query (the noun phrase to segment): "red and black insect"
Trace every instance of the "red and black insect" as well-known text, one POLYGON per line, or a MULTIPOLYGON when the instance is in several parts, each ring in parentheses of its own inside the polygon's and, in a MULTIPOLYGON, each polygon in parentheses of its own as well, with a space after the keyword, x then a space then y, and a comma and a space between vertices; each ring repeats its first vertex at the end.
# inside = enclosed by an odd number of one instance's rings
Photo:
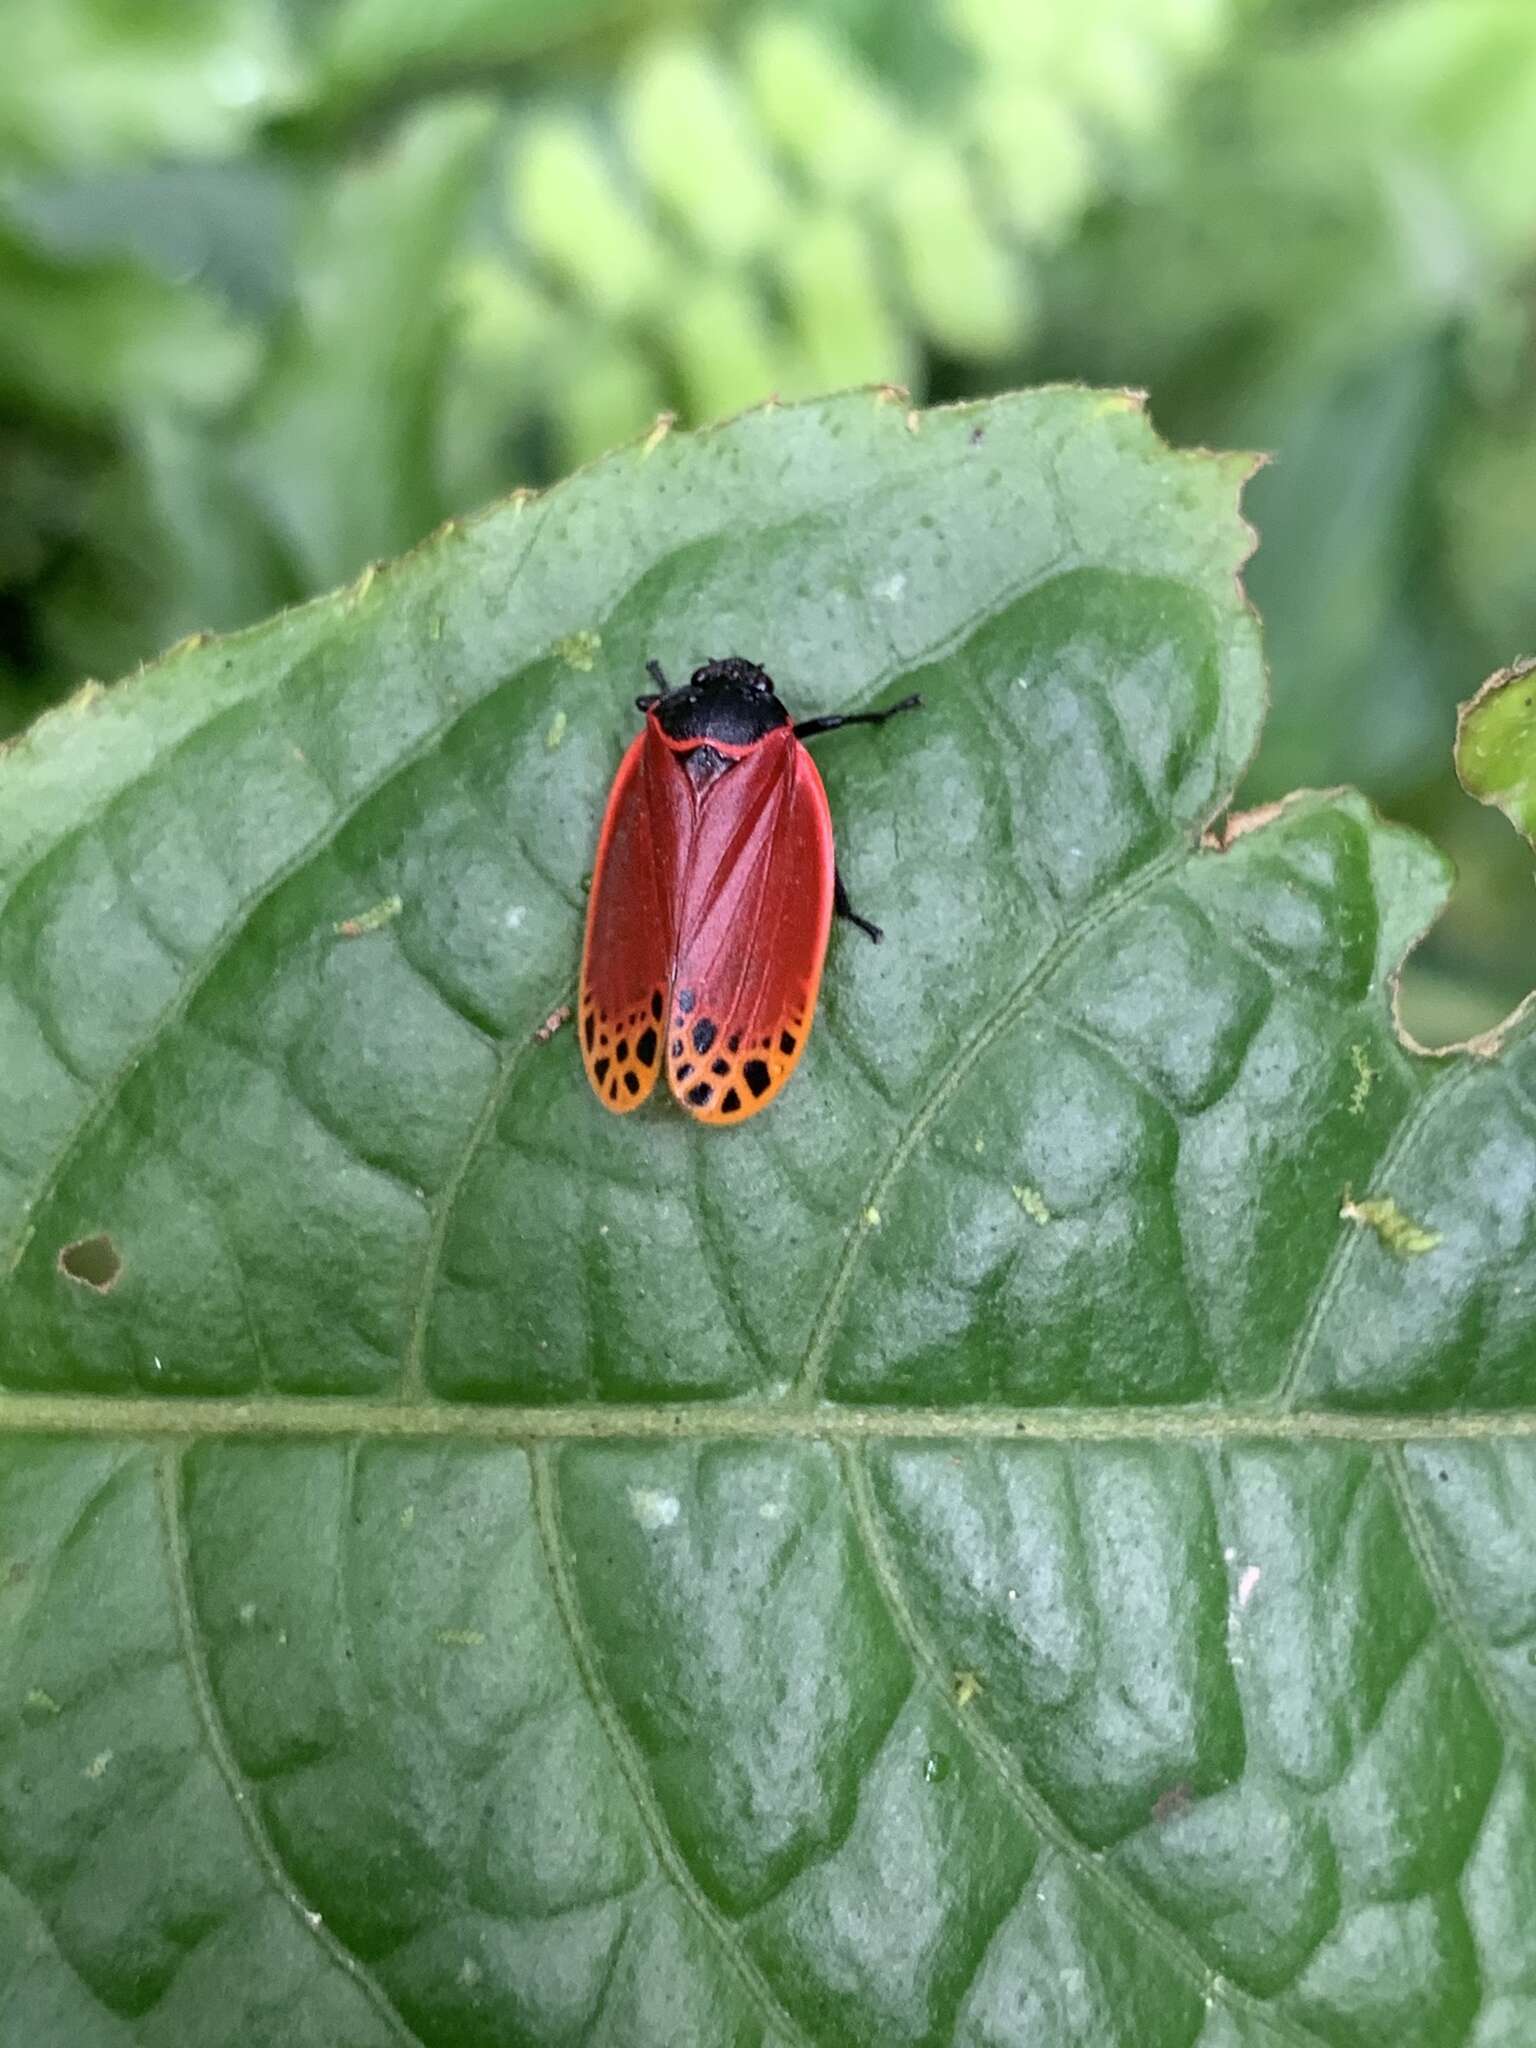
POLYGON ((747 660, 733 658, 705 663, 682 688, 672 689, 656 660, 645 664, 659 691, 635 699, 646 725, 622 758, 603 821, 589 903, 579 999, 579 1028, 587 1077, 605 1108, 624 1114, 646 1101, 664 1064, 671 1094, 690 1115, 713 1125, 741 1122, 772 1102, 795 1068, 811 1028, 832 915, 842 915, 878 941, 880 930, 852 910, 836 867, 830 816, 822 780, 803 741, 848 725, 878 723, 921 702, 914 695, 885 710, 792 722, 766 671, 747 660))

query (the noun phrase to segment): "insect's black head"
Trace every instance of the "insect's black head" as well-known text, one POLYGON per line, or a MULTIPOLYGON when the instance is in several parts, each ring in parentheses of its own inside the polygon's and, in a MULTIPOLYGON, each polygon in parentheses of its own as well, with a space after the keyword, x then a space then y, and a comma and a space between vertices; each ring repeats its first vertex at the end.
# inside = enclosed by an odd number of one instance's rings
POLYGON ((729 745, 746 745, 789 723, 789 714, 776 696, 771 676, 756 664, 737 656, 705 663, 695 670, 686 686, 637 699, 638 709, 654 709, 659 723, 670 739, 719 741, 729 745))

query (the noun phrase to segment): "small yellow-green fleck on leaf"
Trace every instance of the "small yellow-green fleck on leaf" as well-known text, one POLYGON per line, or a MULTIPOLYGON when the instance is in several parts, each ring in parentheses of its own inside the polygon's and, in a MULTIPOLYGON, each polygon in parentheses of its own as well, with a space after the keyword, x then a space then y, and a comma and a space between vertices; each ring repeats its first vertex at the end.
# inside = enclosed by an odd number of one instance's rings
POLYGON ((1349 1048, 1356 1077, 1349 1104, 1349 1112, 1353 1117, 1362 1114, 1378 1072, 1369 1061, 1365 1047, 1357 1042, 1349 1048))
POLYGON ((47 1692, 40 1688, 35 1687, 28 1690, 24 1700, 24 1708, 34 1716, 43 1714, 58 1716, 63 1712, 60 1704, 47 1692))
POLYGON ((984 1154, 985 1148, 985 1141, 983 1137, 979 1136, 974 1141, 973 1151, 978 1155, 984 1154))
POLYGON ((1374 1230, 1384 1246, 1399 1256, 1412 1257, 1431 1252, 1441 1241, 1440 1234, 1426 1229, 1405 1214, 1391 1196, 1369 1197, 1357 1202, 1346 1194, 1339 1213, 1345 1219, 1374 1230))
POLYGON ((403 903, 400 895, 391 895, 356 916, 339 921, 334 926, 335 933, 342 938, 356 938, 382 929, 402 913, 403 903))
POLYGON ((401 1529, 408 1532, 414 1527, 416 1512, 415 1504, 407 1504, 400 1512, 399 1520, 401 1529))
POLYGON ((881 1215, 878 1208, 872 1205, 863 1210, 862 1221, 864 1226, 868 1229, 875 1229, 880 1227, 881 1221, 881 1215))
POLYGON ((98 1753, 85 1768, 84 1775, 95 1782, 102 1779, 113 1760, 114 1752, 109 1748, 98 1753))
POLYGON ((1052 1219, 1052 1213, 1038 1190, 1034 1186, 1014 1184, 1011 1191, 1015 1199, 1027 1215, 1038 1225, 1047 1225, 1052 1219))
POLYGON ((976 1672, 969 1670, 962 1670, 955 1673, 952 1681, 954 1705, 963 1710, 976 1698, 983 1688, 981 1679, 976 1672))
POLYGON ((545 746, 551 752, 557 750, 562 743, 568 727, 567 713, 562 709, 556 712, 545 734, 545 746))
POLYGON ((568 665, 582 672, 591 672, 602 646, 601 635, 594 630, 578 630, 555 642, 555 651, 568 665))
POLYGON ((435 1631, 435 1639, 441 1646, 459 1648, 471 1648, 483 1646, 487 1640, 483 1631, 472 1629, 461 1629, 443 1628, 435 1631))

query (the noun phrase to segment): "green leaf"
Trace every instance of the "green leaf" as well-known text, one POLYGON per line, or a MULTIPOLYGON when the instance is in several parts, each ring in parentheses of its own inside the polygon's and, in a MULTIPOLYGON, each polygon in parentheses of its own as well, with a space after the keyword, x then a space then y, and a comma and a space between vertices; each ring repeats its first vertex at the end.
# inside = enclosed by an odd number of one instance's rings
POLYGON ((173 285, 135 262, 58 262, 0 221, 0 396, 15 408, 97 424, 114 410, 175 399, 193 406, 211 406, 229 398, 251 372, 255 340, 204 294, 173 285))
POLYGON ((1125 397, 1059 389, 928 415, 865 393, 647 442, 437 538, 345 592, 71 701, 0 758, 0 1945, 0 2044, 627 2044, 1509 2048, 1536 2029, 1536 1416, 1529 1302, 1536 1282, 1536 1095, 1531 1034, 1429 1061, 1398 1043, 1385 985, 1447 890, 1445 863, 1345 793, 1214 825, 1256 741, 1264 691, 1232 460, 1170 454, 1125 397), (822 751, 848 887, 888 937, 834 936, 815 1037, 784 1101, 737 1133, 599 1110, 559 1016, 572 984, 596 824, 648 655, 676 668, 733 648, 767 660, 796 711, 847 709, 922 690, 926 713, 822 751))
POLYGON ((411 0, 341 0, 323 13, 319 49, 325 90, 341 103, 376 92, 398 92, 404 81, 417 82, 475 67, 507 65, 655 11, 636 0, 449 0, 425 9, 411 0))
POLYGON ((301 93, 301 81, 279 0, 11 0, 6 10, 7 62, 0 74, 0 153, 46 163, 101 164, 178 152, 210 155, 235 150, 268 118, 290 106, 301 93))
POLYGON ((1481 802, 1498 806, 1528 838, 1536 834, 1536 659, 1527 659, 1494 676, 1462 711, 1457 738, 1457 769, 1465 788, 1481 802))
POLYGON ((479 99, 438 102, 412 118, 384 150, 325 189, 313 208, 299 261, 296 308, 233 435, 230 468, 290 555, 298 588, 304 592, 357 572, 371 556, 396 552, 447 510, 437 497, 434 461, 440 366, 454 312, 448 278, 463 217, 481 174, 495 109, 479 99))
POLYGON ((1443 768, 1449 711, 1435 663, 1426 649, 1428 600, 1416 589, 1425 574, 1415 526, 1420 492, 1446 390, 1445 348, 1438 338, 1414 337, 1348 376, 1322 384, 1307 378, 1248 395, 1255 440, 1285 451, 1255 482, 1247 507, 1264 540, 1250 581, 1275 673, 1285 678, 1254 780, 1253 794, 1268 798, 1306 781, 1348 776, 1375 790, 1402 790, 1443 768), (1389 693, 1373 685, 1384 668, 1394 679, 1389 693))

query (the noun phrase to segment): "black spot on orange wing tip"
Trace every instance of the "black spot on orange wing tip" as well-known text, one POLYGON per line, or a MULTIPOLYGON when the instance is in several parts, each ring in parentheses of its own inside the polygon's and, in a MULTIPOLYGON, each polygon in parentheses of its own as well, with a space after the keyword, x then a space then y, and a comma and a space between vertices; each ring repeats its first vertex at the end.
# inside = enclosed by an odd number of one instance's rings
POLYGON ((607 1057, 598 1057, 593 1064, 593 1074, 599 1086, 607 1081, 612 1061, 607 1057))
POLYGON ((692 1027, 691 1038, 695 1052, 701 1056, 707 1055, 714 1044, 717 1034, 717 1027, 712 1019, 705 1017, 696 1021, 692 1027))
POLYGON ((687 1091, 686 1099, 690 1105, 701 1109, 707 1107, 713 1097, 714 1089, 708 1082, 701 1081, 687 1091))
POLYGON ((743 1067, 743 1079, 754 1098, 761 1098, 769 1089, 772 1084, 772 1078, 767 1062, 756 1058, 746 1061, 743 1067))
POLYGON ((589 1053, 593 1050, 596 1036, 596 1022, 595 1013, 589 1011, 584 1019, 583 1030, 585 1044, 589 1053))
POLYGON ((725 1092, 721 1099, 720 1108, 723 1115, 733 1115, 739 1112, 742 1106, 740 1094, 733 1086, 725 1092))
POLYGON ((722 1058, 711 1062, 711 1072, 718 1077, 723 1077, 730 1072, 730 1063, 722 1058))
POLYGON ((782 1054, 787 1057, 793 1055, 798 1041, 790 1031, 786 1030, 780 1033, 779 1042, 779 1048, 782 1054))
POLYGON ((640 1079, 633 1070, 627 1070, 624 1075, 624 1085, 631 1097, 638 1096, 640 1091, 640 1079))
POLYGON ((652 992, 650 1000, 650 1014, 653 1020, 660 1023, 664 1008, 663 995, 661 989, 657 989, 652 992))
POLYGON ((648 1068, 655 1064, 659 1047, 658 1037, 654 1027, 647 1027, 637 1040, 635 1051, 636 1058, 641 1066, 648 1068))

